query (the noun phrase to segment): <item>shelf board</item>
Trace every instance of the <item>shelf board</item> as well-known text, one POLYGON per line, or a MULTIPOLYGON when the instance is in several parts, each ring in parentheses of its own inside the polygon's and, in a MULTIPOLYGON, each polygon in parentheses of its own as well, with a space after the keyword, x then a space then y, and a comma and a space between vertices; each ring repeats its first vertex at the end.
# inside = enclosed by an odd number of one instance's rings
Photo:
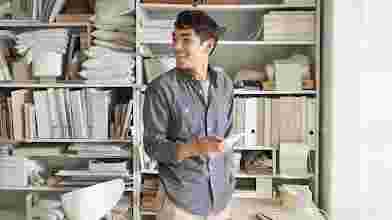
POLYGON ((317 5, 313 4, 234 4, 230 5, 226 4, 218 5, 197 5, 196 7, 190 4, 170 4, 148 3, 139 3, 140 7, 147 10, 170 10, 168 11, 177 10, 193 10, 216 11, 253 11, 257 10, 280 9, 289 9, 293 8, 298 9, 315 9, 317 5))
POLYGON ((0 88, 85 88, 89 87, 93 88, 106 87, 130 87, 142 89, 146 86, 123 81, 124 82, 114 82, 94 81, 88 80, 84 81, 80 80, 66 80, 48 81, 31 80, 27 81, 0 81, 0 88))
POLYGON ((0 144, 16 144, 23 143, 23 141, 19 141, 13 140, 8 139, 0 138, 0 144))
POLYGON ((144 169, 140 172, 143 174, 159 174, 159 171, 157 170, 148 169, 144 169))
POLYGON ((314 175, 314 174, 309 173, 309 174, 302 176, 294 176, 283 174, 270 175, 258 174, 248 174, 243 171, 241 171, 234 176, 237 178, 261 178, 272 179, 270 178, 279 179, 309 179, 315 176, 314 175))
POLYGON ((57 155, 38 155, 26 156, 24 157, 31 158, 43 158, 66 159, 73 159, 71 158, 78 159, 96 159, 119 158, 130 159, 132 158, 130 154, 127 158, 127 156, 83 156, 72 154, 61 154, 57 155))
POLYGON ((317 91, 312 90, 294 91, 273 91, 255 90, 238 89, 234 89, 234 94, 237 95, 316 95, 317 93, 317 91))
POLYGON ((5 186, 1 186, 0 189, 0 191, 24 191, 41 192, 39 191, 46 192, 66 192, 75 190, 80 188, 72 187, 57 187, 39 186, 31 186, 21 187, 5 186))
MULTIPOLYGON (((86 187, 58 187, 40 186, 29 186, 23 187, 5 186, 1 186, 0 189, 0 191, 18 191, 37 192, 68 192, 80 189, 86 187)), ((123 190, 126 192, 130 192, 134 190, 132 187, 130 187, 123 190)))
POLYGON ((235 190, 233 194, 233 197, 236 198, 258 198, 258 196, 256 192, 257 191, 245 190, 235 190))
POLYGON ((34 21, 21 21, 23 20, 16 21, 12 21, 8 23, 5 22, 0 19, 0 27, 42 27, 46 28, 53 27, 83 27, 91 25, 87 22, 54 22, 50 23, 34 21))
MULTIPOLYGON (((218 46, 221 45, 256 45, 254 46, 261 45, 314 45, 316 44, 315 41, 225 41, 223 40, 218 42, 218 46)), ((166 40, 148 40, 150 41, 145 41, 142 43, 147 44, 159 44, 166 45, 171 44, 171 42, 166 40)))
POLYGON ((157 215, 157 212, 155 211, 145 210, 142 210, 141 213, 141 215, 155 215, 153 216, 157 215))
POLYGON ((37 139, 27 140, 24 142, 31 143, 132 143, 132 140, 122 139, 92 139, 86 138, 76 139, 78 138, 72 139, 44 139, 40 138, 42 139, 37 139))
POLYGON ((243 171, 238 172, 240 173, 235 174, 235 177, 238 178, 264 178, 268 179, 273 178, 273 177, 272 173, 271 175, 259 174, 249 174, 243 171))
POLYGON ((275 147, 258 146, 237 146, 239 147, 234 147, 233 150, 254 150, 252 151, 261 150, 272 150, 274 151, 278 149, 275 147))

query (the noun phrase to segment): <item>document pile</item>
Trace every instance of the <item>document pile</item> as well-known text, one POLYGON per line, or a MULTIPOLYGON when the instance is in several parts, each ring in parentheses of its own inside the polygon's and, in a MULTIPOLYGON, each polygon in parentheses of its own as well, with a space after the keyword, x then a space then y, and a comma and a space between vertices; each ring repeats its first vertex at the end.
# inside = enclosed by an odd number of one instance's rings
POLYGON ((68 146, 68 151, 71 152, 76 153, 79 157, 92 158, 98 158, 119 157, 125 157, 129 158, 130 154, 129 147, 128 149, 127 145, 121 144, 123 145, 117 144, 109 144, 89 143, 75 143, 68 146))
POLYGON ((118 0, 114 3, 110 1, 104 0, 96 0, 95 11, 96 16, 92 19, 96 30, 92 34, 93 39, 93 43, 98 46, 128 51, 134 51, 135 47, 136 29, 136 16, 129 13, 123 14, 124 10, 128 9, 130 3, 126 0, 118 0))
POLYGON ((103 182, 112 180, 117 178, 121 178, 124 180, 126 187, 132 187, 132 177, 129 173, 128 169, 129 165, 129 161, 121 159, 99 159, 95 160, 90 160, 88 164, 88 169, 74 170, 61 170, 54 175, 62 177, 62 181, 58 182, 56 186, 88 186, 103 182))
POLYGON ((135 81, 135 55, 132 53, 126 51, 116 50, 104 47, 94 46, 85 51, 85 54, 88 59, 81 64, 82 69, 79 74, 85 79, 94 81, 94 80, 107 82, 111 81, 116 82, 122 82, 126 81, 133 82, 135 81))
POLYGON ((12 31, 4 30, 0 30, 0 80, 10 80, 12 79, 11 72, 8 65, 8 61, 12 59, 14 55, 12 50, 16 44, 16 36, 12 31))
POLYGON ((34 76, 43 77, 56 77, 62 75, 63 71, 64 57, 67 52, 68 44, 70 35, 66 29, 60 28, 54 28, 56 29, 37 30, 24 32, 17 35, 17 44, 16 49, 18 50, 18 54, 24 55, 26 64, 32 63, 32 70, 34 76))
POLYGON ((161 41, 170 42, 172 39, 172 33, 174 29, 174 24, 175 20, 173 19, 164 18, 152 19, 147 16, 144 16, 143 26, 143 38, 144 42, 148 42, 161 41))
POLYGON ((315 39, 315 11, 272 11, 264 15, 263 19, 264 39, 266 41, 311 41, 315 39))

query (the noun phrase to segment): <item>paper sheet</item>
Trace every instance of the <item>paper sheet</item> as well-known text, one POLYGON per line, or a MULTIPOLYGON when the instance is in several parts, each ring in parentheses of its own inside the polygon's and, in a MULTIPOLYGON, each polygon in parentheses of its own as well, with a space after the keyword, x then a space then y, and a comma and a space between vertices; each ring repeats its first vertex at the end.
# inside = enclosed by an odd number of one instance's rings
POLYGON ((231 135, 224 140, 225 152, 230 151, 234 150, 233 149, 234 144, 238 142, 240 139, 242 137, 247 135, 247 133, 243 132, 241 133, 231 135))

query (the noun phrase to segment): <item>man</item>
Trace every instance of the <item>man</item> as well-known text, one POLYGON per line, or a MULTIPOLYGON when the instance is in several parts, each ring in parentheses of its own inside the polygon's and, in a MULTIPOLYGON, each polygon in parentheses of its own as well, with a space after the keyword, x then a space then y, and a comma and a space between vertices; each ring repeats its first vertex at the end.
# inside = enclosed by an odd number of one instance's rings
POLYGON ((176 54, 176 68, 170 70, 151 82, 145 94, 144 113, 144 139, 145 149, 149 156, 158 161, 159 167, 159 174, 165 197, 162 208, 158 214, 158 220, 163 220, 226 219, 228 212, 228 204, 232 197, 235 181, 232 171, 233 164, 231 151, 225 151, 223 139, 228 136, 232 128, 233 92, 232 80, 223 73, 213 70, 208 64, 209 55, 213 52, 223 28, 218 26, 214 20, 202 11, 185 11, 178 14, 173 35, 173 43, 176 54))

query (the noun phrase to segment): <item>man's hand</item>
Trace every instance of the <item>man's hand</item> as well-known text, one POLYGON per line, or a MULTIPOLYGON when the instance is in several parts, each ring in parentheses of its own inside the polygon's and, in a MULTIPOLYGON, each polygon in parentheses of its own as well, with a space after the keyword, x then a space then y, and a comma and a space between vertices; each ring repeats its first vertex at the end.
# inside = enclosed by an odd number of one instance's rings
POLYGON ((207 136, 205 137, 198 137, 194 138, 194 142, 197 148, 196 150, 201 154, 205 154, 216 153, 224 152, 224 139, 220 137, 216 136, 207 136))
POLYGON ((194 137, 191 144, 178 144, 177 147, 177 158, 178 160, 182 160, 193 156, 206 155, 213 156, 220 153, 224 152, 224 145, 223 138, 216 136, 208 136, 204 137, 194 137))

